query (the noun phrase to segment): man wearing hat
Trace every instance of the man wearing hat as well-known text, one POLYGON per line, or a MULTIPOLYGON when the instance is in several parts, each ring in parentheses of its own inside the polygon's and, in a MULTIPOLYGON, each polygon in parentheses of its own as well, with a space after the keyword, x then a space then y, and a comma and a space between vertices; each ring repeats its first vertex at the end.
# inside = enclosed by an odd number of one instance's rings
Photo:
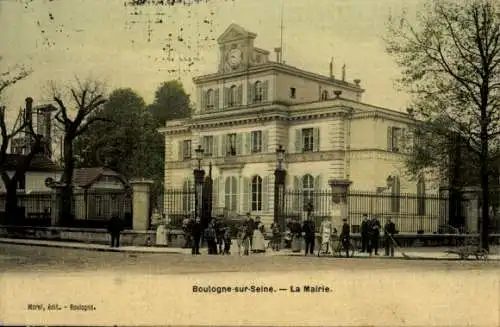
POLYGON ((348 223, 346 218, 343 219, 343 224, 341 232, 340 237, 342 244, 343 247, 346 252, 346 257, 349 257, 350 234, 350 226, 348 223))

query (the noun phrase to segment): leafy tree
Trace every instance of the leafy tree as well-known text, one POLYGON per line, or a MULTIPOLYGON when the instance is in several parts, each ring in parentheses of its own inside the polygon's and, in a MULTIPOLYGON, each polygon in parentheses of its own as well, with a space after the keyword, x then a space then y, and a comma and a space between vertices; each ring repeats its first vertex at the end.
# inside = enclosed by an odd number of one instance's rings
POLYGON ((63 174, 60 181, 61 185, 61 192, 60 196, 61 202, 61 219, 64 224, 66 220, 71 219, 71 202, 73 187, 72 182, 75 163, 74 156, 74 143, 76 139, 86 133, 91 126, 99 121, 105 120, 92 114, 106 102, 102 88, 98 82, 89 80, 82 83, 77 77, 75 85, 67 85, 69 96, 69 101, 63 99, 64 92, 60 89, 53 87, 53 99, 57 103, 58 111, 55 118, 64 130, 63 145, 63 151, 62 155, 64 163, 64 167, 63 174), (69 117, 71 108, 67 106, 69 102, 76 110, 76 114, 74 118, 69 117))
POLYGON ((190 99, 188 94, 186 93, 182 84, 178 80, 173 80, 162 83, 155 92, 155 98, 153 103, 148 106, 148 110, 159 123, 159 124, 164 125, 166 121, 173 119, 177 119, 189 117, 191 113, 190 99))
POLYGON ((481 246, 488 251, 488 233, 490 225, 489 210, 491 159, 497 156, 499 150, 500 122, 500 28, 499 3, 492 0, 479 0, 455 1, 439 0, 429 2, 425 9, 418 13, 417 22, 413 25, 403 16, 398 19, 391 18, 387 38, 387 51, 395 57, 402 70, 401 86, 413 94, 411 111, 415 118, 424 123, 417 126, 445 143, 450 132, 461 139, 462 143, 478 162, 482 201, 481 246))
POLYGON ((143 177, 153 179, 154 183, 152 193, 153 198, 157 197, 162 188, 164 172, 164 144, 162 136, 157 132, 158 122, 147 110, 144 100, 131 89, 117 89, 110 94, 108 101, 103 107, 94 113, 95 116, 112 122, 111 124, 100 122, 95 123, 86 134, 79 138, 75 143, 75 153, 79 159, 78 165, 85 167, 104 165, 123 174, 128 178, 143 177))

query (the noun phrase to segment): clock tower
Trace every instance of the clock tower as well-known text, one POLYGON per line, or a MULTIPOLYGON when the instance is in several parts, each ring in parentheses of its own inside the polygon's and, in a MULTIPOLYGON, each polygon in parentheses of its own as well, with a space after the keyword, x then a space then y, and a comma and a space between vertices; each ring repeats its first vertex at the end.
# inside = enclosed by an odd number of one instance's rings
POLYGON ((237 24, 231 24, 217 40, 219 45, 220 52, 219 69, 218 68, 219 73, 229 73, 235 71, 244 70, 253 64, 254 40, 256 38, 256 34, 247 31, 237 24))

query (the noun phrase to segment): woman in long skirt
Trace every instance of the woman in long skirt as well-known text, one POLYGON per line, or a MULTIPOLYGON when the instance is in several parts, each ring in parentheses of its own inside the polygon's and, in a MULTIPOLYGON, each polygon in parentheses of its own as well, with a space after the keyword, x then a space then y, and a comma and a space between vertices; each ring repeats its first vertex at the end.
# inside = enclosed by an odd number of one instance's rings
POLYGON ((265 252, 266 246, 265 247, 264 231, 264 227, 260 220, 260 217, 256 217, 255 224, 255 229, 253 234, 252 245, 252 251, 256 253, 261 253, 265 252))

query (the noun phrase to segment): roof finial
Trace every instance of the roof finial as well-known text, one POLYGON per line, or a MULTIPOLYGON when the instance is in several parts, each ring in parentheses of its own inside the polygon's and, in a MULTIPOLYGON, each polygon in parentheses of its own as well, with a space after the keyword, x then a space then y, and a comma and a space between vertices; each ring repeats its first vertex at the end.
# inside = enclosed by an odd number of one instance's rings
POLYGON ((345 81, 346 73, 346 67, 345 62, 342 67, 342 81, 345 81))

